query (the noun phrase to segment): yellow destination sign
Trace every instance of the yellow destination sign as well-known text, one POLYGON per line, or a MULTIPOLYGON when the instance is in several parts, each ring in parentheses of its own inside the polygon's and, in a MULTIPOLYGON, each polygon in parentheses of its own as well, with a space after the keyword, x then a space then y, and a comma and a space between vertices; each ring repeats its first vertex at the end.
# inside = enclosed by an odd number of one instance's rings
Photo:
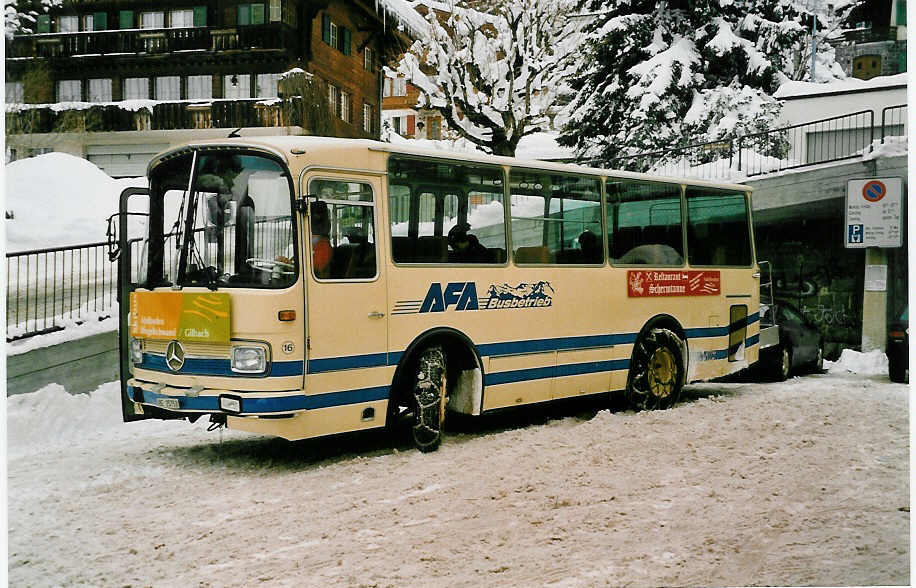
POLYGON ((189 342, 228 343, 230 339, 230 296, 226 293, 139 292, 132 292, 130 303, 130 334, 136 338, 170 340, 176 339, 189 342))

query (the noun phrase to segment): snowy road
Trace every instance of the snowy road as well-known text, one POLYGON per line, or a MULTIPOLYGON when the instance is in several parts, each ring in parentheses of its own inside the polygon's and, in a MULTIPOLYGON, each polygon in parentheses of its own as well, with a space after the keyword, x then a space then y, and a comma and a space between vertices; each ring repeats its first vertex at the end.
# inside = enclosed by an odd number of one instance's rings
POLYGON ((69 396, 58 386, 9 399, 9 577, 11 586, 91 585, 218 586, 373 586, 819 585, 909 584, 908 388, 888 382, 886 376, 833 373, 796 378, 781 384, 715 383, 687 387, 686 401, 669 411, 652 413, 610 412, 595 404, 555 410, 556 419, 542 419, 538 410, 457 427, 434 454, 422 454, 371 435, 292 443, 228 432, 205 433, 203 423, 119 423, 115 384, 105 385, 90 396, 69 396))

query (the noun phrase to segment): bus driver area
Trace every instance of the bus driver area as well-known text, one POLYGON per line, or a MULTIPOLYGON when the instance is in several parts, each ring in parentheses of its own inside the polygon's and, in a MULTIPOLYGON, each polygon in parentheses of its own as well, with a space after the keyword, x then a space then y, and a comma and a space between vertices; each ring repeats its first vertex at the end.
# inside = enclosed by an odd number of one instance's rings
POLYGON ((369 141, 300 137, 208 141, 165 152, 151 161, 149 193, 127 190, 121 199, 119 294, 131 304, 121 306, 122 392, 125 420, 209 417, 215 424, 294 440, 378 427, 406 428, 423 452, 437 448, 448 412, 471 414, 580 395, 624 393, 633 409, 665 409, 676 403, 684 383, 731 374, 757 361, 759 334, 759 277, 754 251, 749 188, 507 158, 425 151, 369 141), (126 216, 139 205, 151 217, 145 235, 128 236, 126 216))

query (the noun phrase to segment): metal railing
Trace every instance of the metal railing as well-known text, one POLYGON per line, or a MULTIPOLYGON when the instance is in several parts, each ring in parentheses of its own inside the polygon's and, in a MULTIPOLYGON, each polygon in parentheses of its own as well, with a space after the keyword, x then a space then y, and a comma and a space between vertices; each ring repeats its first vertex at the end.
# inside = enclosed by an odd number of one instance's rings
POLYGON ((876 126, 874 111, 867 110, 769 130, 764 132, 736 137, 727 137, 717 141, 691 144, 663 150, 620 157, 610 161, 610 167, 634 171, 650 171, 657 174, 706 178, 728 178, 741 175, 752 176, 855 158, 871 148, 875 140, 906 135, 906 104, 883 109, 880 129, 876 126))
MULTIPOLYGON (((8 341, 60 330, 70 324, 116 316, 118 264, 109 260, 106 242, 95 243, 30 250, 6 254, 6 336, 8 341)), ((293 242, 290 216, 261 218, 255 221, 257 227, 252 244, 252 257, 267 257, 271 259, 279 255, 288 256, 287 246, 293 242)), ((208 238, 206 228, 195 229, 196 239, 205 264, 233 269, 235 228, 228 227, 222 232, 225 245, 222 260, 218 256, 218 249, 208 238)), ((132 282, 138 282, 143 263, 143 238, 129 239, 132 282)), ((163 251, 164 268, 174 268, 177 254, 171 232, 163 251)))
POLYGON ((136 54, 143 55, 195 50, 216 51, 248 49, 265 49, 295 51, 298 43, 296 28, 283 23, 276 22, 257 25, 181 28, 135 29, 18 35, 6 41, 7 57, 26 58, 54 58, 114 54, 136 54))
POLYGON ((907 136, 907 105, 897 105, 899 106, 886 107, 882 110, 881 129, 881 143, 885 143, 886 137, 901 136, 907 136))
MULTIPOLYGON (((109 261, 105 242, 39 249, 6 254, 6 338, 11 340, 62 329, 64 325, 92 318, 105 318, 116 304, 117 280, 117 264, 109 261)), ((131 247, 136 249, 139 239, 131 241, 131 247)))

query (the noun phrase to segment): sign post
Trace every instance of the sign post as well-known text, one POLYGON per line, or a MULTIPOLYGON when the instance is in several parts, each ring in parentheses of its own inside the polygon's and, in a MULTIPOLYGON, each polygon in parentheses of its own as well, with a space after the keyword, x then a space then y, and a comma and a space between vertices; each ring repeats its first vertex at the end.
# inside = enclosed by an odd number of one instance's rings
POLYGON ((886 178, 854 179, 847 182, 845 236, 844 243, 846 248, 865 248, 865 279, 863 297, 863 316, 861 347, 862 351, 884 350, 886 336, 887 280, 887 255, 883 248, 894 248, 903 246, 903 179, 899 177, 886 178))

